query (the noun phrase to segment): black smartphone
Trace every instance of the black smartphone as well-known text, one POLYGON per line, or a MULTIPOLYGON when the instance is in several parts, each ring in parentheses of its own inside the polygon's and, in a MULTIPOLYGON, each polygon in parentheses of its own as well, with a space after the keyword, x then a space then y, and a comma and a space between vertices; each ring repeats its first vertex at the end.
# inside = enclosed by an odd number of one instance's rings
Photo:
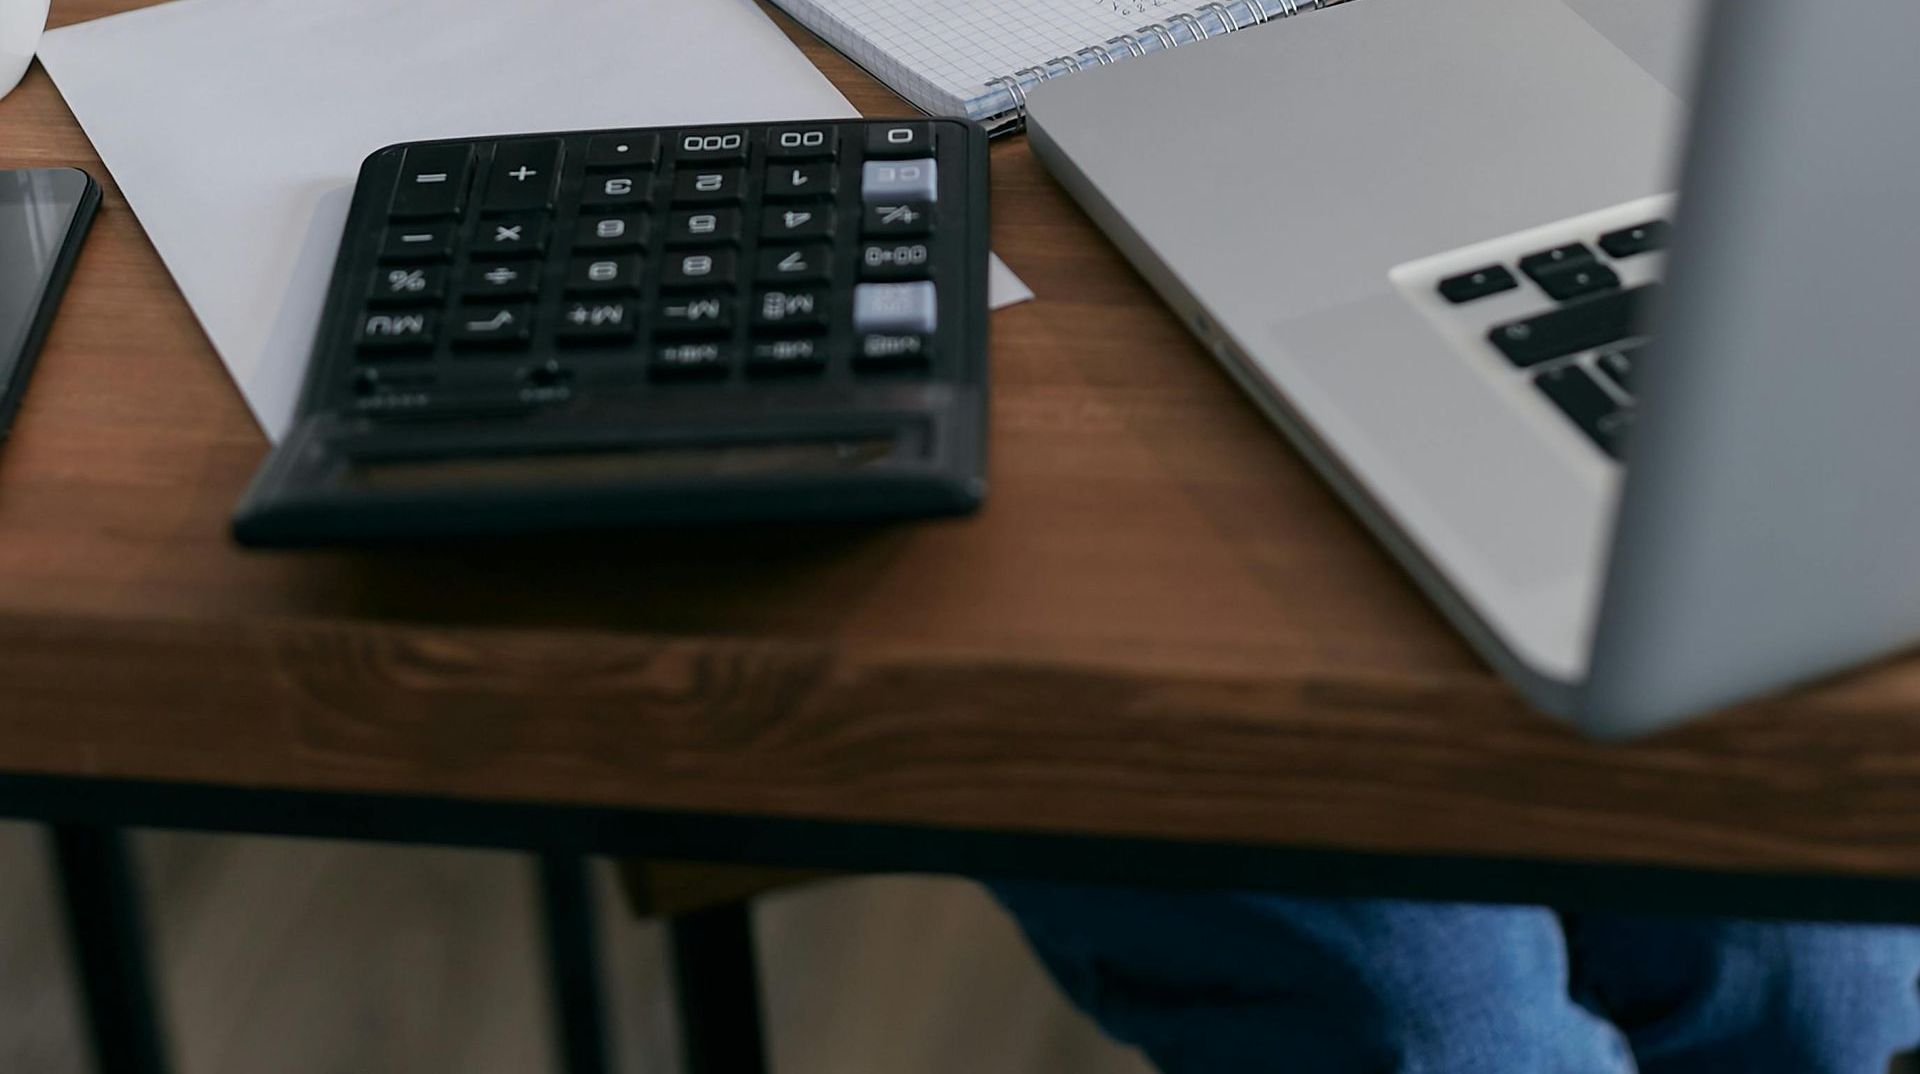
POLYGON ((0 439, 7 434, 85 235, 100 201, 99 185, 83 171, 70 168, 0 171, 0 439))

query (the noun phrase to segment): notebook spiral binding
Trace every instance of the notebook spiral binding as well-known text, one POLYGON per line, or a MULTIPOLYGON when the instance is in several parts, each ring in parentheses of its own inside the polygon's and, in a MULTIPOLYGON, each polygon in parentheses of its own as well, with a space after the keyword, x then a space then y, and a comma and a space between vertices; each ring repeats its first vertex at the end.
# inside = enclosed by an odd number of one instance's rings
POLYGON ((986 87, 1004 89, 1012 101, 1012 110, 988 123, 996 132, 1015 129, 1024 124, 1027 108, 1027 87, 1092 67, 1111 65, 1126 56, 1137 57, 1220 36, 1274 20, 1295 16, 1304 11, 1334 6, 1347 0, 1215 0, 1095 45, 986 81, 986 87))

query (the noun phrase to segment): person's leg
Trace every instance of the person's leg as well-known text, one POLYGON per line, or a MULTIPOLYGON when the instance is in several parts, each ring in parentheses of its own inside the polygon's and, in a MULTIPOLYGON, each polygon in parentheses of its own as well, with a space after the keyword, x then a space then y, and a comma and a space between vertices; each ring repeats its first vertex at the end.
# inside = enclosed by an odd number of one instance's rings
POLYGON ((1167 1074, 1592 1074, 1624 1074, 1634 1069, 1617 1030, 1569 999, 1566 950, 1557 917, 1545 909, 1280 898, 1264 896, 1001 884, 992 888, 1025 929, 1031 944, 1070 996, 1116 1038, 1139 1046, 1167 1074))
POLYGON ((1627 1034, 1644 1074, 1887 1074, 1891 1056, 1920 1044, 1920 929, 1731 921, 1569 916, 1567 923, 1577 988, 1627 1034))

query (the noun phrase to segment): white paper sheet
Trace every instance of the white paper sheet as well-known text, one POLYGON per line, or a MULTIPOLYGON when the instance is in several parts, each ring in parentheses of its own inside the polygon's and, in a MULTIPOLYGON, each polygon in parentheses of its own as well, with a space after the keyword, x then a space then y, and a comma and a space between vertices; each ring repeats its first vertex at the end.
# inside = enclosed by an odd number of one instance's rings
POLYGON ((854 116, 852 107, 750 0, 176 0, 170 3, 49 32, 39 46, 42 60, 126 196, 269 437, 279 439, 290 421, 358 168, 369 152, 394 142, 519 132, 854 116))

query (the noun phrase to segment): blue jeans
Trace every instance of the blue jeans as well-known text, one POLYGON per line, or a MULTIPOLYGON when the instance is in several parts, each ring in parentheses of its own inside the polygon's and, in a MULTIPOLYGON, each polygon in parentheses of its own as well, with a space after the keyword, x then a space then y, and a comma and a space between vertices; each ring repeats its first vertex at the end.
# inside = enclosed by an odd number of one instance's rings
POLYGON ((1070 996, 1114 1037, 1140 1047, 1167 1074, 1723 1074, 1886 1074, 1891 1056, 1920 1042, 1920 929, 1561 915, 1545 908, 1296 899, 1246 894, 1204 894, 997 884, 994 891, 1019 920, 1032 946, 1070 996))

